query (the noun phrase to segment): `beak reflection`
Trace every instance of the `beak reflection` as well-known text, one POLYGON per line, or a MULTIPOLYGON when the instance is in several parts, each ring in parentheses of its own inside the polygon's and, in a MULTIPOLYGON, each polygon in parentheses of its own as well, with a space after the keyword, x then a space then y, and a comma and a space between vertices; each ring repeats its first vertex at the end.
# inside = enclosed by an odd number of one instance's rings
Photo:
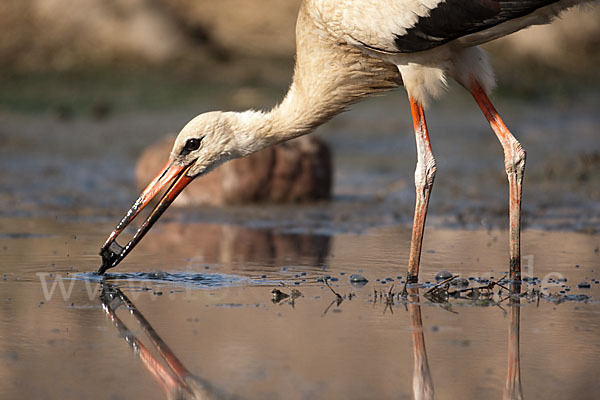
POLYGON ((123 338, 130 346, 165 392, 167 399, 190 399, 215 400, 225 398, 215 390, 210 383, 199 377, 192 375, 176 356, 166 343, 161 338, 152 326, 143 315, 124 293, 115 285, 103 282, 100 300, 104 310, 123 338), (118 308, 126 310, 139 324, 143 331, 148 337, 152 346, 163 359, 164 363, 140 340, 117 315, 118 308))

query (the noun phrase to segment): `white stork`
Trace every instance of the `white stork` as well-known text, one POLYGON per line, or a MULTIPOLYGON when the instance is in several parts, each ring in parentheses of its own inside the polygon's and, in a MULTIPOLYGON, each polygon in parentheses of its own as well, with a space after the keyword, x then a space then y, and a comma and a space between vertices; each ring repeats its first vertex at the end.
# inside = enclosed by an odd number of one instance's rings
POLYGON ((281 103, 269 111, 211 112, 197 116, 182 129, 176 140, 166 165, 144 191, 108 238, 101 250, 102 262, 99 273, 116 266, 129 252, 189 182, 231 159, 246 156, 263 148, 307 134, 343 110, 350 104, 375 93, 391 89, 403 84, 409 97, 414 124, 417 148, 417 164, 415 174, 416 202, 407 277, 409 282, 417 282, 423 234, 429 199, 436 171, 436 166, 425 121, 424 108, 432 97, 437 97, 443 92, 448 78, 456 80, 472 94, 502 145, 509 184, 510 211, 509 223, 510 261, 511 278, 520 278, 520 216, 522 185, 526 153, 505 125, 487 96, 494 86, 493 72, 484 53, 478 45, 514 32, 531 25, 548 23, 563 10, 590 0, 304 0, 300 8, 296 30, 296 63, 293 81, 286 96, 281 103), (128 244, 122 248, 115 242, 117 236, 158 193, 173 181, 171 186, 128 244))

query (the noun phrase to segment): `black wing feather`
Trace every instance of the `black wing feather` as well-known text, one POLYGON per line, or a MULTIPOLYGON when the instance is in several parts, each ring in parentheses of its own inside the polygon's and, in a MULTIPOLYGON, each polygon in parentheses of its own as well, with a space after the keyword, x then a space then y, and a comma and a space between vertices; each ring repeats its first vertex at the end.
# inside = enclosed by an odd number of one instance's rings
POLYGON ((446 0, 433 9, 429 16, 420 18, 415 25, 402 35, 396 35, 395 44, 399 52, 409 53, 427 50, 469 34, 484 30, 509 20, 527 15, 540 8, 558 1, 559 0, 515 0, 511 1, 495 0, 446 0))

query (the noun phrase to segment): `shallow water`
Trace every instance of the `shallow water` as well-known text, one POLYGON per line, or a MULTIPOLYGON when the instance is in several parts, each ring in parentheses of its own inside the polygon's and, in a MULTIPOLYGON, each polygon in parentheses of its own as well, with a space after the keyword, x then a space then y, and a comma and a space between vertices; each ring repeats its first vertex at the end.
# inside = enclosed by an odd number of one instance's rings
MULTIPOLYGON (((299 233, 280 227, 259 229, 235 224, 180 223, 166 220, 155 229, 123 263, 107 276, 107 292, 118 287, 172 352, 189 388, 203 388, 208 384, 227 396, 262 399, 410 398, 433 393, 437 399, 474 398, 499 398, 521 391, 525 398, 595 398, 600 386, 596 373, 600 362, 600 285, 595 283, 600 266, 598 235, 526 230, 523 239, 525 275, 538 277, 538 285, 524 285, 523 292, 536 288, 558 300, 523 298, 518 306, 506 299, 498 305, 478 306, 467 300, 453 300, 447 305, 433 304, 424 297, 425 287, 407 303, 396 296, 390 305, 378 294, 401 290, 410 233, 406 226, 365 228, 362 233, 299 233), (291 295, 291 287, 300 291, 301 297, 273 302, 272 288, 291 295), (352 286, 348 277, 358 272, 370 281, 362 287, 352 286), (339 305, 333 292, 318 281, 327 275, 332 289, 344 298, 339 305), (565 295, 586 295, 578 301, 557 301, 565 295), (508 376, 519 370, 521 386, 508 376), (589 290, 576 287, 583 280, 591 283, 589 290)), ((1 218, 0 223, 0 250, 2 257, 0 340, 0 398, 70 398, 162 399, 166 392, 181 386, 166 367, 156 365, 161 358, 140 324, 121 302, 101 304, 102 279, 92 274, 100 262, 96 251, 113 224, 40 218, 1 218)), ((430 229, 425 237, 421 282, 432 282, 436 272, 444 268, 467 278, 500 279, 507 263, 506 231, 430 229)))

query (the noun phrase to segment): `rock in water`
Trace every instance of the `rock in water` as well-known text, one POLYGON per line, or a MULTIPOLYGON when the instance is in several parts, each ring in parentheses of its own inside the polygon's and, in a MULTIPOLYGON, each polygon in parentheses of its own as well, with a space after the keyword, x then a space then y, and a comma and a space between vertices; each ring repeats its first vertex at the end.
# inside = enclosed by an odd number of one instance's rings
MULTIPOLYGON (((262 202, 288 203, 295 202, 308 202, 329 199, 331 194, 332 180, 332 171, 331 154, 328 146, 318 138, 311 136, 304 136, 297 139, 264 149, 247 157, 233 160, 224 164, 208 174, 194 180, 178 197, 173 204, 177 206, 202 205, 211 205, 216 206, 262 202)), ((144 151, 137 164, 136 171, 137 185, 143 189, 154 177, 166 161, 166 155, 170 153, 176 135, 169 135, 144 151)))

